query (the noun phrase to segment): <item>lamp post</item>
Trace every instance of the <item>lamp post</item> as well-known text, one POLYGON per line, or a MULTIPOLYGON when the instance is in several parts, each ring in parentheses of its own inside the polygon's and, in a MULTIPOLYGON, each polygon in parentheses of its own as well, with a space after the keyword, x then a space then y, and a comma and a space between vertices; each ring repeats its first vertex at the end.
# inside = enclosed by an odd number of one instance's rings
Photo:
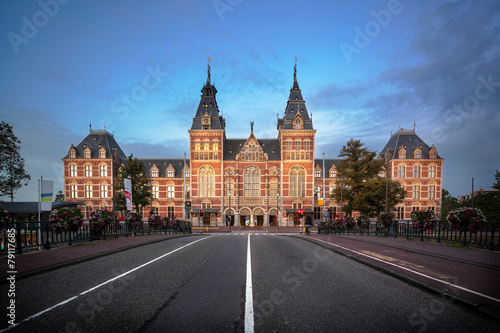
POLYGON ((229 214, 228 229, 230 232, 231 228, 231 190, 229 190, 229 211, 228 209, 229 214))
POLYGON ((342 213, 343 207, 343 187, 344 183, 343 182, 343 178, 341 178, 341 183, 340 181, 341 189, 341 199, 340 216, 341 221, 342 219, 342 215, 343 211, 342 213))
POLYGON ((279 213, 281 213, 279 207, 279 192, 277 192, 277 211, 276 226, 276 230, 279 230, 279 219, 281 214, 279 213))
POLYGON ((385 202, 385 212, 387 215, 388 211, 388 159, 386 162, 385 172, 386 180, 386 185, 385 202))

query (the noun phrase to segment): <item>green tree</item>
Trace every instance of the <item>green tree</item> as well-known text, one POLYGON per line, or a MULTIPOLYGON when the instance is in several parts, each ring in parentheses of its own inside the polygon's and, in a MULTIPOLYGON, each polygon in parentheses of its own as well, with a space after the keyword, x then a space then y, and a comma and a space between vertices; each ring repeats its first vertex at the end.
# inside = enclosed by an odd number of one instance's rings
POLYGON ((143 207, 147 206, 151 197, 150 178, 145 175, 145 168, 144 164, 132 155, 130 155, 126 164, 120 167, 116 181, 115 189, 116 191, 116 210, 126 210, 126 203, 124 189, 124 178, 131 178, 132 196, 132 202, 135 208, 136 212, 139 212, 141 206, 143 207))
POLYGON ((55 200, 54 198, 54 202, 64 202, 65 200, 64 193, 60 190, 56 195, 55 200))
POLYGON ((450 195, 449 191, 448 191, 443 188, 442 193, 442 199, 441 216, 441 220, 445 220, 447 218, 449 211, 453 210, 459 207, 459 202, 457 198, 450 195))
POLYGON ((27 186, 31 178, 24 168, 24 160, 20 154, 20 146, 21 142, 15 135, 12 128, 9 124, 2 121, 0 125, 0 196, 10 196, 12 202, 14 199, 14 194, 23 186, 27 186))
POLYGON ((397 204, 403 200, 405 192, 399 183, 389 179, 378 177, 379 172, 383 170, 383 162, 375 158, 377 152, 372 152, 363 147, 363 143, 359 140, 351 139, 341 150, 339 156, 345 158, 337 165, 338 177, 337 185, 332 196, 338 202, 343 202, 343 211, 348 214, 358 210, 362 215, 366 215, 372 217, 385 210, 386 185, 388 189, 388 206, 389 212, 397 204))
POLYGON ((500 171, 497 169, 495 174, 494 177, 496 181, 492 186, 493 189, 500 190, 500 171))

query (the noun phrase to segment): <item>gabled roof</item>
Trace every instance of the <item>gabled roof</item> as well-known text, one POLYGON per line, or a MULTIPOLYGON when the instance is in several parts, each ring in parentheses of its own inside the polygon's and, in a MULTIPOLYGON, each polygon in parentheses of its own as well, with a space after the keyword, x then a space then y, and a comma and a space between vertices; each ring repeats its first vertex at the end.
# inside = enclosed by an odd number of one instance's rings
MULTIPOLYGON (((332 167, 333 165, 337 166, 342 160, 343 159, 326 159, 324 160, 325 168, 325 177, 328 178, 328 172, 332 167)), ((323 171, 323 159, 315 159, 314 162, 314 167, 315 169, 318 165, 323 171)))
MULTIPOLYGON (((267 155, 269 161, 277 161, 281 159, 279 139, 256 139, 258 143, 267 155)), ((237 153, 240 153, 243 147, 248 139, 226 139, 224 143, 224 157, 223 157, 225 161, 236 160, 237 153)))
POLYGON ((282 129, 286 130, 290 130, 294 129, 293 124, 296 117, 301 117, 303 121, 303 129, 308 130, 312 130, 313 128, 312 121, 307 111, 306 105, 301 93, 297 79, 296 71, 298 71, 295 64, 294 71, 294 81, 292 86, 287 104, 283 118, 278 119, 278 130, 282 125, 282 129))
MULTIPOLYGON (((102 146, 106 151, 106 158, 112 158, 112 153, 116 151, 118 154, 119 159, 126 158, 126 157, 122 150, 114 138, 113 134, 112 134, 105 130, 94 130, 90 129, 89 135, 79 143, 76 147, 72 145, 70 149, 74 148, 76 152, 75 158, 84 158, 84 152, 86 148, 89 148, 91 152, 91 158, 99 158, 99 151, 102 146)), ((69 155, 65 155, 65 159, 69 158, 69 155)))
MULTIPOLYGON (((182 170, 184 169, 184 159, 145 159, 137 158, 144 164, 146 171, 145 171, 147 176, 150 177, 151 173, 151 170, 155 164, 159 171, 158 178, 167 178, 167 169, 171 164, 175 171, 174 178, 183 178, 182 170)), ((189 159, 186 159, 186 163, 189 169, 190 163, 189 159)), ((128 162, 125 159, 124 163, 128 162)))
MULTIPOLYGON (((390 139, 379 154, 379 157, 384 159, 387 151, 390 155, 390 159, 398 159, 398 153, 402 147, 406 152, 405 159, 413 159, 413 153, 419 147, 422 153, 420 159, 430 159, 429 153, 433 147, 430 147, 416 134, 414 129, 412 130, 402 129, 401 127, 396 133, 392 134, 390 139)), ((436 155, 436 159, 442 159, 437 153, 436 155)))

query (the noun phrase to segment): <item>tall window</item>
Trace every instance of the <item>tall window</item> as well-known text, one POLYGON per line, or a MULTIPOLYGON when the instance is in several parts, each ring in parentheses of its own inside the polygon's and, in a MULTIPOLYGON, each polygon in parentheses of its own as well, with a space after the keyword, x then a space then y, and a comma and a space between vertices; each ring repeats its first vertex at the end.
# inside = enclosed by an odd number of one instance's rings
POLYGON ((270 182, 270 189, 269 196, 272 198, 276 197, 278 193, 278 180, 276 179, 272 179, 270 182))
POLYGON ((432 165, 430 166, 429 167, 429 177, 434 178, 436 177, 436 166, 432 165))
POLYGON ((225 189, 225 196, 229 196, 230 191, 231 193, 231 195, 234 196, 237 194, 234 191, 234 180, 232 179, 228 179, 226 180, 225 189))
POLYGON ((332 196, 336 188, 336 184, 332 182, 331 184, 330 182, 329 189, 329 195, 332 196))
POLYGON ((91 183, 86 183, 85 186, 85 198, 92 198, 92 187, 91 183))
POLYGON ((201 167, 198 172, 199 193, 198 196, 201 197, 213 197, 215 194, 215 172, 213 167, 207 165, 201 167))
POLYGON ((413 188, 413 199, 420 199, 420 186, 418 185, 414 185, 413 188))
POLYGON ((404 178, 405 176, 405 166, 403 165, 399 165, 398 168, 398 177, 400 178, 404 178))
POLYGON ((159 184, 157 182, 153 182, 151 187, 151 191, 152 199, 158 199, 159 197, 159 184))
POLYGON ((100 176, 103 177, 107 177, 107 165, 105 164, 101 164, 100 167, 100 176))
POLYGON ((292 143, 291 139, 288 139, 286 142, 286 150, 292 150, 292 143))
POLYGON ((214 139, 212 143, 212 150, 217 151, 218 149, 218 140, 214 139))
POLYGON ((419 165, 415 165, 413 168, 413 177, 415 178, 419 178, 420 176, 421 166, 419 165))
POLYGON ((210 140, 206 139, 204 141, 204 150, 207 151, 209 150, 209 141, 210 140))
POLYGON ((169 218, 173 218, 175 216, 174 213, 174 208, 176 207, 172 206, 168 206, 167 209, 167 214, 169 218))
POLYGON ((200 141, 201 140, 197 139, 195 141, 195 150, 198 151, 200 150, 200 141))
POLYGON ((70 177, 77 177, 77 166, 76 164, 72 164, 69 166, 70 170, 70 177))
POLYGON ((293 197, 305 197, 305 169, 301 166, 294 166, 290 171, 290 196, 293 197))
POLYGON ((76 183, 72 183, 71 185, 70 183, 70 197, 73 198, 77 198, 77 185, 76 183))
POLYGON ((399 219, 404 219, 404 206, 399 206, 395 208, 397 209, 397 214, 396 217, 399 221, 399 219))
POLYGON ((436 186, 434 185, 430 185, 429 188, 429 199, 435 199, 436 195, 436 186))
POLYGON ((171 199, 175 197, 175 187, 173 183, 169 183, 168 185, 167 183, 167 198, 171 198, 171 199))
POLYGON ((321 178, 321 171, 320 169, 316 169, 315 172, 315 178, 321 178))
POLYGON ((85 167, 85 177, 92 177, 92 166, 90 164, 86 164, 85 167))
POLYGON ((295 145, 295 150, 300 150, 301 140, 297 139, 296 138, 295 145))
POLYGON ((306 140, 305 142, 304 140, 304 150, 306 150, 306 151, 310 150, 310 141, 306 140))
POLYGON ((101 183, 100 186, 100 198, 105 198, 109 197, 107 195, 108 192, 107 191, 107 184, 105 183, 101 183))
POLYGON ((244 196, 247 197, 259 197, 260 195, 260 171, 257 167, 253 166, 248 166, 244 171, 244 196))
POLYGON ((190 174, 189 169, 185 169, 185 177, 188 178, 190 177, 190 174))

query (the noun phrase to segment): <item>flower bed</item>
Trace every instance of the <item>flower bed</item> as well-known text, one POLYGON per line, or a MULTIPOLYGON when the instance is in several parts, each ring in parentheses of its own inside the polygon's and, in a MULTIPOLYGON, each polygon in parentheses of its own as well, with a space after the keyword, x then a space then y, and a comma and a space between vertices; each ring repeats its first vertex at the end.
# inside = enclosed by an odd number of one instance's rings
POLYGON ((369 227, 370 221, 368 217, 363 215, 361 215, 356 218, 356 223, 359 229, 368 229, 369 227))
POLYGON ((132 212, 127 212, 126 216, 125 217, 125 222, 127 226, 128 229, 131 230, 135 231, 138 230, 141 225, 142 221, 142 215, 138 213, 132 212))
POLYGON ((437 221, 434 211, 430 210, 421 210, 417 211, 413 211, 411 214, 411 220, 415 228, 426 231, 432 230, 432 228, 436 225, 437 221))
POLYGON ((378 216, 377 223, 377 224, 382 226, 385 228, 386 228, 390 227, 395 220, 394 214, 392 213, 382 213, 378 216))
POLYGON ((456 209, 449 212, 447 219, 450 224, 452 229, 462 231, 468 231, 472 233, 476 233, 482 228, 486 225, 486 218, 480 209, 468 207, 462 207, 457 209, 456 209))
POLYGON ((51 228, 54 232, 58 234, 67 231, 72 231, 74 232, 79 230, 83 223, 83 214, 79 208, 74 208, 64 207, 59 209, 52 211, 49 216, 49 224, 51 228))
POLYGON ((105 208, 101 208, 101 209, 93 211, 90 216, 89 220, 90 224, 92 230, 96 231, 100 231, 104 229, 104 228, 115 220, 115 219, 114 215, 112 211, 109 211, 105 208))

